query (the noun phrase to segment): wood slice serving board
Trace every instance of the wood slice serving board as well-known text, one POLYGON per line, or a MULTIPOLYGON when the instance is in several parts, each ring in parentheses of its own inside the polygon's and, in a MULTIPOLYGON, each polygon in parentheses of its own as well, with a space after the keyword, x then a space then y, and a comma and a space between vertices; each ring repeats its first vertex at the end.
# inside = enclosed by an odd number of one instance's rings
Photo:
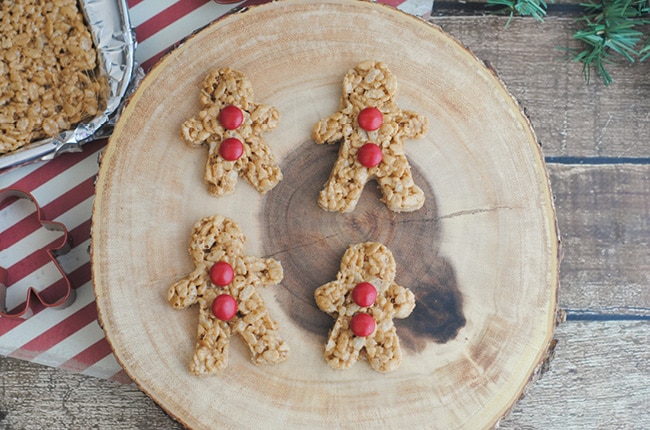
POLYGON ((130 100, 117 125, 101 163, 92 224, 92 270, 100 319, 117 358, 135 382, 170 414, 190 428, 235 428, 430 427, 443 429, 492 427, 509 411, 544 362, 552 342, 558 283, 558 240, 551 195, 541 153, 527 119, 494 73, 441 29, 389 7, 367 2, 343 0, 289 0, 267 4, 225 17, 189 38, 150 72, 130 100), (168 287, 194 269, 187 250, 191 228, 199 218, 220 213, 238 222, 247 237, 246 254, 280 260, 285 272, 281 284, 259 289, 291 350, 289 358, 281 364, 255 366, 241 338, 232 337, 229 364, 220 375, 195 377, 187 371, 194 347, 198 309, 174 310, 165 299, 168 287), (338 110, 342 79, 347 71, 365 59, 384 61, 398 78, 397 106, 427 115, 431 128, 425 138, 404 144, 416 182, 426 193, 425 207, 413 213, 392 213, 381 203, 375 182, 368 183, 356 210, 347 214, 324 212, 316 201, 337 155, 337 145, 316 145, 310 138, 314 123, 338 110), (414 313, 396 323, 405 357, 395 372, 380 374, 362 360, 346 371, 330 369, 322 354, 333 320, 315 306, 314 289, 335 278, 341 257, 349 244, 368 241, 381 241, 393 252, 397 265, 397 283, 411 289, 418 299, 414 313), (265 135, 285 175, 277 187, 261 196, 241 177, 233 195, 217 198, 209 195, 202 178, 208 150, 187 146, 178 135, 182 122, 198 113, 201 81, 215 67, 229 67, 243 72, 252 83, 256 101, 274 106, 281 112, 280 126, 265 135))

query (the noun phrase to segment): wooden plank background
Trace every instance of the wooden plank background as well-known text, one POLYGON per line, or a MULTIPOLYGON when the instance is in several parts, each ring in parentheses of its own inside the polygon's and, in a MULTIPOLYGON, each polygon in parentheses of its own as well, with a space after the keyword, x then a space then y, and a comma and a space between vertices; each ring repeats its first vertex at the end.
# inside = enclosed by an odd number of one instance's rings
MULTIPOLYGON (((577 27, 575 2, 557 1, 543 24, 528 18, 515 18, 505 30, 506 18, 483 15, 482 3, 437 2, 431 20, 457 38, 496 71, 530 117, 546 157, 556 203, 563 246, 561 273, 560 307, 566 311, 567 321, 558 326, 556 354, 548 369, 500 425, 508 429, 650 429, 650 79, 650 62, 611 66, 614 83, 607 89, 594 74, 590 86, 583 82, 580 65, 563 60, 559 47, 578 47, 571 36, 577 27)), ((83 428, 180 428, 176 423, 135 387, 65 372, 7 358, 0 358, 0 429, 83 428)))

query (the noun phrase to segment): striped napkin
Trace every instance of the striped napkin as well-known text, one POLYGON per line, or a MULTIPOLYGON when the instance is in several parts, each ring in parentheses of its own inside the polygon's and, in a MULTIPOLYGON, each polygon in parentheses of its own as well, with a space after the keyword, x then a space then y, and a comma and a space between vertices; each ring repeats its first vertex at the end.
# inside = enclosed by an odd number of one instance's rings
MULTIPOLYGON (((98 323, 92 283, 88 250, 94 189, 93 182, 98 170, 98 157, 106 144, 106 139, 84 145, 83 152, 65 154, 52 161, 25 166, 0 175, 0 189, 14 187, 31 193, 49 219, 66 225, 72 246, 70 251, 57 258, 77 294, 73 305, 63 309, 45 309, 38 304, 33 306, 34 315, 28 319, 0 318, 0 354, 71 371, 127 383, 131 382, 114 357, 98 323)), ((179 41, 236 7, 243 7, 264 1, 256 0, 227 4, 209 0, 128 0, 130 15, 138 43, 136 59, 146 72, 179 41)), ((0 266, 10 270, 9 286, 51 285, 62 279, 53 262, 34 251, 45 248, 60 239, 60 234, 45 229, 30 216, 35 210, 35 204, 25 198, 0 204, 0 266)), ((418 16, 427 16, 432 10, 432 0, 385 0, 381 1, 418 16)), ((12 288, 8 288, 8 303, 17 307, 24 298, 12 297, 12 288)))

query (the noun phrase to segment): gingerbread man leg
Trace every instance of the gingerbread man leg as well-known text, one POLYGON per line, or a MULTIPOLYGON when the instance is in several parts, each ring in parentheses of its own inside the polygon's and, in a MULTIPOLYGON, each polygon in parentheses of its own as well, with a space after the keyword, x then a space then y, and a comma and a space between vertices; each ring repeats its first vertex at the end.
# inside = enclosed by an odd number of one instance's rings
POLYGON ((365 345, 365 339, 356 337, 350 331, 349 325, 345 319, 339 318, 330 332, 326 346, 324 355, 327 362, 332 368, 341 370, 349 368, 357 362, 359 358, 361 350, 365 345))
POLYGON ((214 196, 223 196, 234 192, 237 182, 242 163, 234 161, 226 161, 222 160, 218 150, 216 142, 210 142, 208 159, 205 168, 204 180, 208 188, 208 192, 214 196))
POLYGON ((196 342, 195 351, 189 366, 190 373, 197 375, 216 373, 227 367, 231 334, 231 329, 228 323, 214 317, 209 303, 201 307, 196 342))
POLYGON ((335 164, 328 180, 319 195, 318 203, 324 209, 329 211, 350 212, 354 210, 361 196, 368 177, 367 171, 363 168, 353 165, 347 165, 346 160, 340 157, 335 164))
POLYGON ((280 168, 276 163, 268 145, 253 137, 249 142, 251 148, 250 161, 242 167, 242 172, 244 176, 254 188, 263 194, 275 187, 283 178, 280 168))
POLYGON ((253 362, 257 364, 264 363, 269 364, 283 361, 287 358, 289 349, 286 343, 281 339, 278 328, 278 324, 270 317, 267 307, 260 294, 252 287, 258 285, 262 286, 280 283, 283 277, 283 270, 279 262, 273 259, 264 259, 252 257, 245 257, 245 262, 248 272, 250 286, 243 286, 238 296, 238 311, 239 319, 234 325, 233 329, 239 333, 251 351, 253 362))
POLYGON ((387 172, 376 178, 383 195, 383 200, 389 209, 398 212, 405 212, 414 211, 421 208, 425 201, 425 195, 421 188, 415 185, 406 155, 396 153, 393 157, 395 161, 393 165, 398 167, 392 168, 387 172))
POLYGON ((395 347, 399 342, 395 326, 391 326, 388 330, 383 331, 380 327, 372 338, 368 338, 365 346, 368 360, 371 367, 378 372, 388 372, 397 369, 402 358, 402 354, 401 349, 395 347))
POLYGON ((270 317, 266 305, 260 295, 255 291, 247 298, 248 292, 244 289, 238 299, 239 303, 238 312, 240 315, 239 320, 235 323, 233 328, 235 332, 239 333, 249 348, 251 353, 251 358, 254 363, 259 364, 263 363, 268 364, 277 363, 283 361, 287 358, 289 349, 287 345, 281 338, 279 332, 277 323, 270 317))

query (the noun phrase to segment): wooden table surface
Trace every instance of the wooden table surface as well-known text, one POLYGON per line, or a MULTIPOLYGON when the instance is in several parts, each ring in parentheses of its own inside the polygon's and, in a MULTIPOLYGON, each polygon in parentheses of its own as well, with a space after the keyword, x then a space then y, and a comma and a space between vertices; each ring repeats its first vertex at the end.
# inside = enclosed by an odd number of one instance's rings
MULTIPOLYGON (((650 78, 650 60, 640 64, 612 66, 614 83, 606 88, 594 75, 590 86, 582 82, 581 65, 565 61, 559 46, 577 47, 571 36, 577 27, 574 7, 561 0, 553 7, 543 25, 528 18, 515 18, 506 30, 506 18, 477 14, 472 3, 437 2, 431 21, 453 35, 493 67, 529 115, 545 155, 556 204, 563 249, 559 303, 567 319, 557 327, 555 356, 542 378, 535 383, 500 426, 509 429, 650 429, 650 78)), ((181 427, 136 387, 66 372, 0 356, 0 429, 173 428, 181 427)))

